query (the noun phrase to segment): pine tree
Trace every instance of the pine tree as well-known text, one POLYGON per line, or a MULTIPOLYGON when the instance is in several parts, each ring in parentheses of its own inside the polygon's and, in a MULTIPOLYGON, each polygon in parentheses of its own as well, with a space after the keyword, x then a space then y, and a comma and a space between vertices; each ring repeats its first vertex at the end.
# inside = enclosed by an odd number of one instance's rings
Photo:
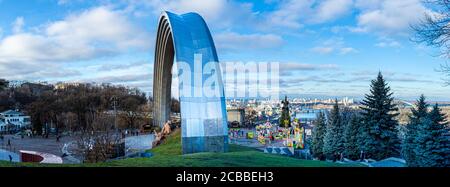
POLYGON ((338 103, 336 98, 332 111, 331 109, 331 111, 324 140, 324 147, 323 151, 327 158, 332 158, 336 154, 343 153, 344 149, 344 142, 343 131, 340 112, 339 113, 339 108, 338 103))
POLYGON ((370 94, 366 94, 365 98, 362 102, 362 115, 364 128, 360 129, 364 131, 360 140, 365 144, 360 147, 365 151, 367 158, 370 158, 378 160, 393 156, 399 156, 399 141, 397 129, 398 123, 394 118, 398 115, 396 106, 393 102, 392 92, 391 92, 380 71, 376 79, 371 81, 371 85, 370 94))
POLYGON ((357 114, 353 114, 347 124, 344 131, 345 145, 345 156, 353 160, 358 159, 360 155, 360 152, 358 144, 358 138, 357 138, 359 133, 360 119, 358 115, 357 114))
POLYGON ((314 123, 314 127, 312 135, 311 150, 312 153, 314 157, 318 158, 322 158, 324 154, 323 153, 324 139, 326 132, 326 121, 325 116, 323 112, 319 112, 318 116, 317 114, 317 119, 312 123, 314 123))
POLYGON ((408 166, 413 167, 417 166, 417 158, 415 158, 415 154, 414 150, 418 144, 414 141, 417 135, 417 127, 428 115, 428 110, 427 112, 428 105, 425 101, 425 95, 424 97, 423 93, 417 101, 416 108, 411 109, 412 113, 410 117, 410 122, 407 124, 406 129, 405 138, 402 144, 402 154, 408 166))
POLYGON ((415 140, 417 144, 414 150, 416 159, 417 166, 422 167, 444 167, 449 166, 448 162, 450 150, 447 134, 449 130, 445 121, 445 115, 441 113, 440 109, 437 104, 433 108, 428 117, 423 119, 417 127, 417 134, 415 140))

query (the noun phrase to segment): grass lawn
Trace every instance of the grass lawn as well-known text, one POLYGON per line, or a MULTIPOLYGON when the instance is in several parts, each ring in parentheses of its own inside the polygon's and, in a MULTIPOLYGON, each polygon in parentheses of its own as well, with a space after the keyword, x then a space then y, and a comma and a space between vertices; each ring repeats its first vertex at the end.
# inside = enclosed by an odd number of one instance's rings
POLYGON ((120 160, 116 160, 102 163, 90 164, 64 164, 60 165, 44 164, 22 163, 12 164, 0 161, 0 166, 47 166, 86 167, 337 167, 358 166, 360 165, 353 165, 341 164, 321 161, 303 160, 279 155, 267 154, 252 148, 237 145, 229 144, 229 152, 223 153, 199 153, 183 155, 181 153, 181 136, 179 130, 168 137, 163 144, 148 151, 154 154, 152 158, 131 158, 120 160))

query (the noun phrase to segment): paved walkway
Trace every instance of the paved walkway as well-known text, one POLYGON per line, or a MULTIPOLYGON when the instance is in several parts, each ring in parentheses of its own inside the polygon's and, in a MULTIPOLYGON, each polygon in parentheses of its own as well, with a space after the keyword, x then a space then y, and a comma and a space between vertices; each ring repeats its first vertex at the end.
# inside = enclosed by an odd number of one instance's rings
POLYGON ((12 161, 15 162, 19 162, 20 160, 20 158, 18 154, 11 152, 10 152, 6 150, 0 149, 0 160, 6 161, 10 161, 9 156, 10 154, 12 157, 12 161))
POLYGON ((369 166, 372 167, 406 167, 406 162, 402 159, 392 157, 380 161, 374 162, 369 163, 369 166))
POLYGON ((154 135, 152 134, 146 134, 148 135, 130 136, 125 138, 125 146, 126 154, 128 154, 142 151, 147 150, 152 148, 152 143, 154 139, 154 135))
POLYGON ((372 160, 371 159, 363 161, 362 162, 358 160, 359 161, 348 160, 350 159, 343 159, 345 160, 339 163, 359 164, 365 165, 369 167, 406 167, 406 163, 403 159, 392 157, 378 161, 372 160))
MULTIPOLYGON (((21 150, 34 151, 53 154, 59 156, 63 156, 63 150, 64 144, 75 140, 74 137, 67 136, 61 137, 59 142, 57 142, 55 137, 43 138, 40 136, 36 136, 32 138, 25 136, 22 140, 21 136, 11 135, 4 135, 4 139, 0 141, 0 149, 8 150, 12 152, 18 153, 21 150), (7 144, 8 138, 11 142, 11 150, 7 144)), ((73 163, 73 162, 63 157, 63 162, 66 163, 73 163)))

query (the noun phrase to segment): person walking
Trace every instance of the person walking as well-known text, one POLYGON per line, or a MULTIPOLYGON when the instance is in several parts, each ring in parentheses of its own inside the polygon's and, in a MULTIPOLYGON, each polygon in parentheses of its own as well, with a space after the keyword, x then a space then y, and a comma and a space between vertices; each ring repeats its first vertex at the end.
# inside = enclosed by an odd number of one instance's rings
POLYGON ((12 158, 13 159, 11 155, 8 155, 9 157, 10 162, 12 162, 12 158))

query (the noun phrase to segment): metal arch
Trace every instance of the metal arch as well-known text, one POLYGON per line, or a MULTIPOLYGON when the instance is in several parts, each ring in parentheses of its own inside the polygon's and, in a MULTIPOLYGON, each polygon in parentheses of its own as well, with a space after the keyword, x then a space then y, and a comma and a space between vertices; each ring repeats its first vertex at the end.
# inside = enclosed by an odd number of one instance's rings
MULTIPOLYGON (((165 11, 161 15, 159 21, 156 41, 154 62, 153 95, 154 102, 153 109, 153 114, 154 124, 162 127, 169 118, 170 112, 172 69, 174 58, 179 62, 183 62, 189 65, 190 69, 191 80, 195 79, 194 66, 194 59, 195 55, 201 55, 201 62, 202 68, 209 62, 218 62, 217 52, 210 32, 205 22, 201 16, 195 13, 190 13, 179 15, 165 11)), ((219 96, 211 97, 188 95, 180 95, 182 138, 182 145, 183 153, 208 152, 223 152, 228 150, 228 135, 226 109, 224 91, 222 79, 220 73, 216 73, 211 77, 218 82, 219 96)), ((193 94, 195 88, 193 81, 189 85, 193 94)), ((215 72, 220 72, 220 68, 217 64, 215 72)), ((180 93, 183 93, 179 86, 180 93)), ((204 81, 203 75, 201 80, 204 81)), ((179 69, 179 63, 177 63, 179 69)))

